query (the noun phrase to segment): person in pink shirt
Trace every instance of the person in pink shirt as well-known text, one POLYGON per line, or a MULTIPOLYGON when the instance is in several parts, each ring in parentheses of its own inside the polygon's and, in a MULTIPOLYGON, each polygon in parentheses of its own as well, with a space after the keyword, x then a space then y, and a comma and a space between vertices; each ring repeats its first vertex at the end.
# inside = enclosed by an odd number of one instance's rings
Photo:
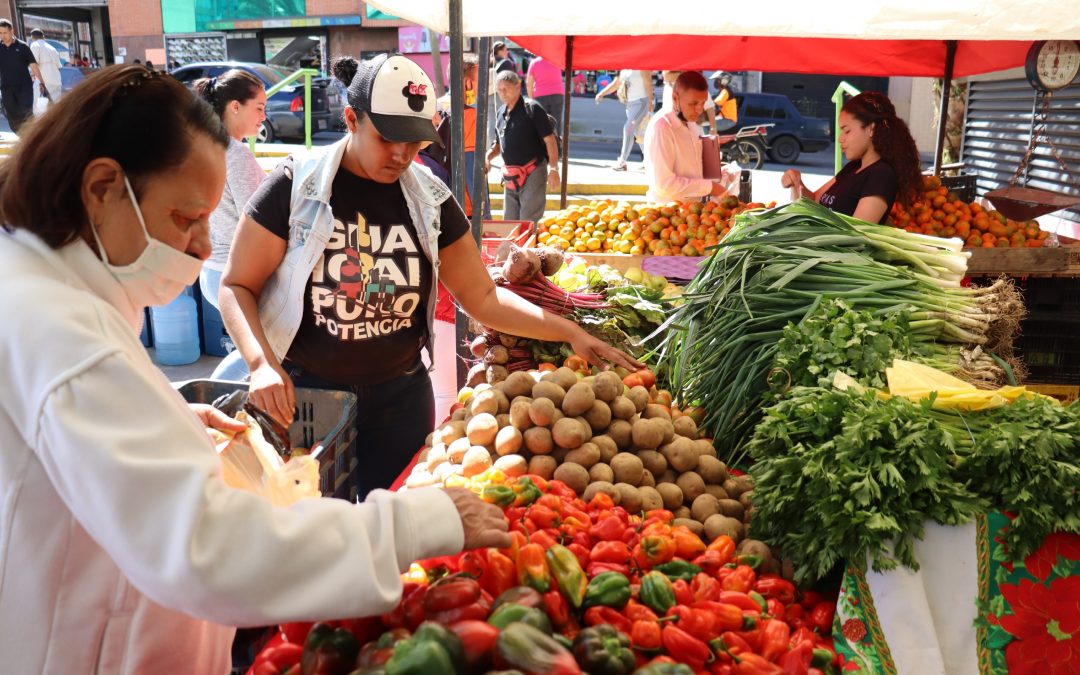
POLYGON ((526 88, 528 97, 537 101, 547 113, 551 115, 557 120, 558 126, 561 130, 565 86, 561 69, 542 57, 536 56, 529 65, 526 81, 526 88))

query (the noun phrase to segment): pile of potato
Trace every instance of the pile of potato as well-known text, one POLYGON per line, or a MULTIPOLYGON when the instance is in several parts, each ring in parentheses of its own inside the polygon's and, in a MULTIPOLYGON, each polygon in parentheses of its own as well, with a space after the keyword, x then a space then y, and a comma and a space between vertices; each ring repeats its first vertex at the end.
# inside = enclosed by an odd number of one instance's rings
POLYGON ((745 537, 750 516, 752 483, 745 477, 732 477, 709 440, 701 438, 694 420, 685 415, 673 421, 668 407, 656 403, 662 393, 639 385, 629 389, 613 371, 585 378, 565 367, 552 372, 516 372, 494 385, 480 384, 446 423, 431 433, 427 448, 405 485, 411 487, 460 483, 462 477, 478 476, 494 466, 510 477, 530 473, 563 481, 587 501, 601 491, 632 513, 659 508, 673 510, 678 520, 709 540, 725 533, 737 541, 745 537))

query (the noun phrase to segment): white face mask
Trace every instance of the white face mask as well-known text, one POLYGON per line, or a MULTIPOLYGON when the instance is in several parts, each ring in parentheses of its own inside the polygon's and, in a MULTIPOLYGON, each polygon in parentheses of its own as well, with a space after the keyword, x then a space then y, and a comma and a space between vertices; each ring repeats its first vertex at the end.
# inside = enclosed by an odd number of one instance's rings
POLYGON ((91 229, 105 266, 121 285, 131 301, 138 307, 168 304, 179 296, 186 286, 193 284, 198 279, 202 266, 202 261, 153 238, 149 234, 141 211, 129 181, 125 175, 125 185, 144 235, 147 245, 135 261, 127 265, 119 266, 109 263, 107 253, 92 223, 91 229))

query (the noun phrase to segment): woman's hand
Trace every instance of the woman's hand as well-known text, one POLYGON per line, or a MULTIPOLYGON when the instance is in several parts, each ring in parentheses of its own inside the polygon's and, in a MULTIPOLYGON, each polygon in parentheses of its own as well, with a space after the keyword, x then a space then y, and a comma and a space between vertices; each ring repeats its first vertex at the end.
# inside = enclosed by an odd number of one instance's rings
POLYGON ((593 365, 606 369, 609 363, 633 371, 641 370, 645 365, 637 361, 632 357, 589 334, 580 328, 570 342, 575 353, 593 365))
POLYGON ((214 429, 228 433, 238 433, 243 431, 247 428, 245 424, 235 419, 230 417, 218 409, 208 404, 188 404, 191 410, 207 428, 214 429))
POLYGON ((261 409, 287 428, 291 423, 294 415, 295 405, 295 391, 291 379, 280 365, 267 363, 254 370, 251 374, 249 390, 249 400, 252 404, 261 409))
POLYGON ((511 544, 511 538, 508 533, 508 523, 501 509, 495 505, 484 502, 475 494, 465 488, 446 488, 445 492, 453 501, 461 519, 464 533, 464 549, 469 550, 481 548, 508 548, 511 544))

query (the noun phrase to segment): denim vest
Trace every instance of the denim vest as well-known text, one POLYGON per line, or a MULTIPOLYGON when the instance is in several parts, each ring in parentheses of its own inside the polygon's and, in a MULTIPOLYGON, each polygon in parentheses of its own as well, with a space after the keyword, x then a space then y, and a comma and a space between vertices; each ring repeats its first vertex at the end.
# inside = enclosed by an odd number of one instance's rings
MULTIPOLYGON (((266 282, 259 299, 259 316, 266 336, 276 358, 281 362, 287 353, 302 321, 304 309, 304 294, 307 283, 334 230, 332 210, 329 203, 332 185, 345 150, 347 139, 321 150, 294 157, 289 232, 285 255, 280 265, 266 282)), ((438 295, 439 265, 440 206, 451 194, 448 188, 432 175, 428 169, 413 162, 398 181, 403 192, 420 247, 432 265, 432 282, 426 305, 427 347, 434 368, 434 351, 432 347, 435 307, 438 295)))

